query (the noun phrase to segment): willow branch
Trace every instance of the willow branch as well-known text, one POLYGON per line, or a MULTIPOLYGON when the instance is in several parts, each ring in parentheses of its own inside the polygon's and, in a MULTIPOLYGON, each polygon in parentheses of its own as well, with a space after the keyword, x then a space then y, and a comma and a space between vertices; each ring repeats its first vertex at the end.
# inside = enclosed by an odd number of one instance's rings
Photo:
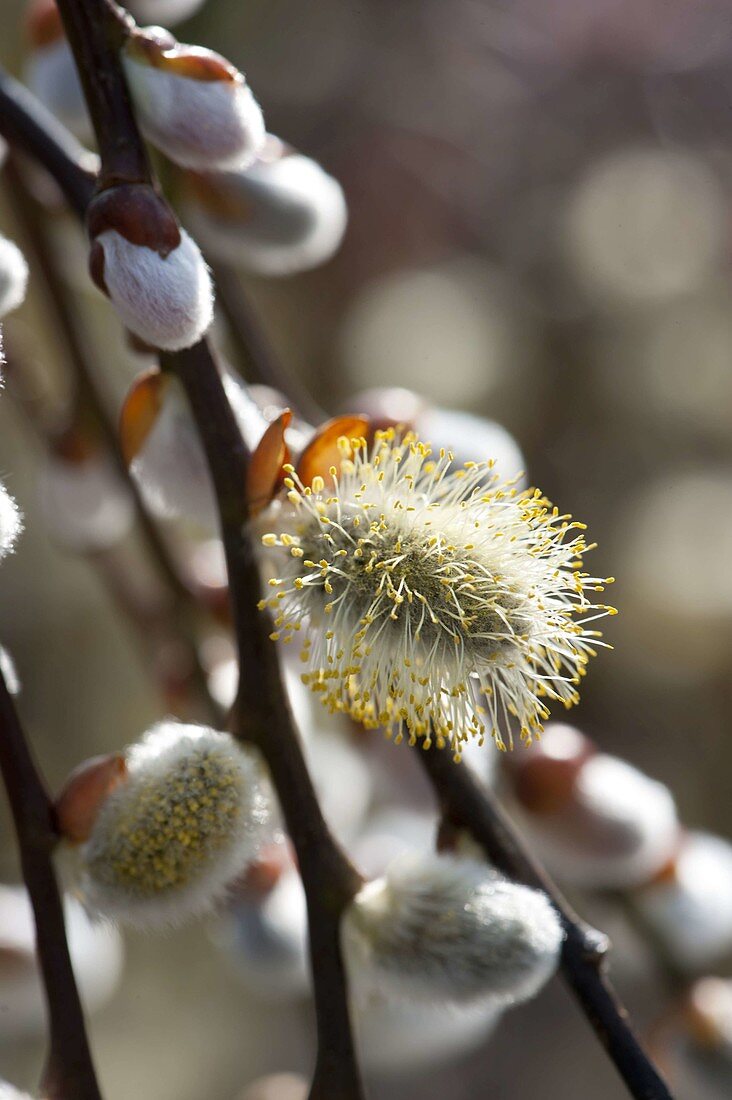
POLYGON ((269 638, 270 620, 256 609, 262 594, 254 546, 248 532, 244 488, 249 456, 205 342, 185 351, 162 357, 163 366, 176 372, 186 389, 208 459, 219 505, 241 674, 234 711, 236 736, 258 746, 268 764, 295 850, 307 898, 311 958, 318 1036, 318 1054, 310 1100, 357 1100, 362 1094, 349 1021, 346 981, 339 939, 340 916, 361 885, 361 879, 333 838, 323 818, 302 753, 281 678, 276 650, 269 638))
MULTIPOLYGON (((259 747, 269 767, 296 853, 307 899, 311 957, 319 1048, 310 1096, 311 1100, 360 1100, 363 1095, 350 1026, 346 980, 339 935, 340 915, 363 882, 329 831, 313 787, 290 711, 267 618, 257 610, 261 594, 255 550, 249 533, 245 489, 249 456, 206 341, 184 351, 161 356, 161 366, 177 373, 187 393, 211 471, 218 504, 241 673, 234 713, 234 733, 259 747)), ((59 8, 82 79, 103 159, 100 183, 117 182, 132 164, 140 182, 153 182, 132 111, 118 53, 119 11, 104 0, 60 0, 59 8)))
POLYGON ((628 1014, 609 981, 605 972, 609 943, 608 938, 585 923, 575 914, 544 870, 528 853, 510 820, 487 789, 480 785, 465 765, 456 764, 448 750, 418 748, 418 754, 431 782, 444 819, 451 826, 466 830, 481 847, 490 861, 510 878, 543 891, 549 896, 560 917, 565 933, 561 959, 562 974, 634 1100, 672 1100, 671 1093, 641 1045, 630 1023, 628 1014))
POLYGON ((67 202, 77 215, 83 217, 95 188, 98 159, 87 151, 22 84, 0 68, 0 132, 7 142, 42 164, 60 188, 67 202))
POLYGON ((4 679, 0 672, 0 767, 12 813, 19 846, 23 877, 30 896, 36 928, 36 945, 49 1017, 50 1047, 43 1078, 43 1095, 49 1100, 101 1100, 86 1033, 82 1008, 73 972, 66 938, 62 903, 53 868, 52 854, 57 838, 54 828, 52 805, 32 758, 4 679))

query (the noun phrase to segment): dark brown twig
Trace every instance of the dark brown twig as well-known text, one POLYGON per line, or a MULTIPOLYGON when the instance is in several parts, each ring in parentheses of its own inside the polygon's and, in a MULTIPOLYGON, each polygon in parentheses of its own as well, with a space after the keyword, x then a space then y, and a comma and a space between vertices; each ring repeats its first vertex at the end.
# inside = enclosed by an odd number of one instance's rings
POLYGON ((60 188, 71 209, 82 218, 95 189, 97 158, 84 149, 68 131, 23 86, 0 67, 0 132, 9 144, 22 151, 43 165, 60 188))
POLYGON ((57 838, 54 828, 52 806, 32 758, 4 679, 0 672, 0 768, 13 815, 20 853, 23 876, 34 912, 37 950, 49 1016, 50 1047, 43 1078, 43 1096, 50 1100, 101 1100, 86 1033, 82 1009, 71 964, 65 930, 62 904, 53 868, 52 854, 57 838))
POLYGON ((246 529, 247 519, 244 491, 248 455, 206 343, 198 343, 194 348, 162 358, 163 365, 177 373, 186 389, 208 458, 220 509, 241 675, 235 708, 237 736, 258 746, 267 761, 297 856, 308 904, 311 955, 318 1035, 318 1055, 310 1100, 357 1100, 361 1091, 347 1008, 347 991, 339 940, 340 915, 359 888, 362 880, 333 839, 323 818, 304 759, 281 680, 276 650, 268 636, 269 619, 256 610, 261 594, 255 551, 246 529))

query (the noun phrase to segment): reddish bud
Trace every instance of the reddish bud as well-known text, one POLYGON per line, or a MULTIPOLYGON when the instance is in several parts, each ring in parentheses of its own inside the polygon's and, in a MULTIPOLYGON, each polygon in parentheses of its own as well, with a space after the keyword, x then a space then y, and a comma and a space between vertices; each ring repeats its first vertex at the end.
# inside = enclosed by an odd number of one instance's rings
POLYGON ((56 822, 59 833, 67 840, 75 844, 85 842, 90 835, 101 807, 108 797, 126 778, 127 770, 124 755, 117 753, 92 757, 74 769, 62 788, 54 803, 56 822))
POLYGON ((547 733, 528 750, 506 755, 505 764, 510 776, 515 796, 521 805, 531 812, 538 814, 552 814, 566 807, 571 800, 577 776, 585 763, 596 751, 591 742, 574 728, 561 724, 549 726, 547 733))
MULTIPOLYGON (((174 215, 164 200, 149 186, 142 184, 122 184, 104 190, 92 200, 87 213, 87 224, 90 237, 93 240, 106 230, 113 230, 132 244, 149 248, 165 259, 181 242, 180 229, 174 215)), ((92 276, 99 285, 93 271, 92 276)))

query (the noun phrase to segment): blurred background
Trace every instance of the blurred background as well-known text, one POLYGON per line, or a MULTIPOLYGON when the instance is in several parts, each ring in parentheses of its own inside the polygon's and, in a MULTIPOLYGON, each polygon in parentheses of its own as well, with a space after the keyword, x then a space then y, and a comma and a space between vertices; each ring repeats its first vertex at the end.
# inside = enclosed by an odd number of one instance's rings
MULTIPOLYGON (((509 429, 525 457, 529 480, 586 523, 599 545, 592 568, 619 578, 609 598, 622 612, 605 630, 614 649, 594 661, 572 721, 599 744, 670 787, 687 828, 732 837, 730 709, 732 686, 732 292, 730 273, 732 190, 732 20, 727 0, 398 0, 324 0, 306 6, 291 0, 210 0, 175 31, 180 39, 217 48, 243 69, 265 111, 269 129, 322 163, 345 189, 350 218, 343 247, 323 268, 286 279, 245 278, 250 298, 277 353, 331 411, 349 407, 349 395, 368 387, 398 385, 417 391, 433 404, 487 416, 509 429)), ((38 500, 39 447, 8 396, 0 402, 0 473, 26 513, 26 533, 0 576, 0 634, 15 658, 23 685, 20 708, 39 761, 53 787, 81 757, 127 744, 162 713, 133 640, 88 561, 67 554, 48 538, 38 500)), ((231 1099, 261 1073, 310 1068, 313 1021, 305 998, 267 999, 238 978, 214 921, 160 937, 125 934, 126 965, 116 994, 91 1018, 91 1036, 107 1096, 143 1100, 231 1099)), ((626 1092, 558 979, 535 1002, 504 1017, 492 1038, 440 1064, 399 1072, 371 1072, 374 1097, 418 1100, 473 1096, 620 1099, 626 1092)), ((604 900, 579 892, 577 906, 616 935, 616 980, 641 1028, 654 1026, 668 1001, 668 984, 659 966, 604 900)), ((32 297, 6 325, 6 336, 55 382, 57 350, 42 307, 32 297)), ((85 301, 100 366, 118 399, 137 370, 102 303, 85 301)), ((40 1038, 0 1034, 0 1075, 31 1087, 38 1069, 40 1038)), ((18 0, 5 0, 0 61, 21 74, 26 49, 18 0)), ((14 846, 3 801, 0 870, 4 882, 18 881, 14 846)), ((1 229, 24 244, 10 211, 5 207, 1 229)), ((728 971, 730 956, 721 950, 712 972, 728 971)), ((689 1100, 732 1094, 682 1091, 689 1100)))

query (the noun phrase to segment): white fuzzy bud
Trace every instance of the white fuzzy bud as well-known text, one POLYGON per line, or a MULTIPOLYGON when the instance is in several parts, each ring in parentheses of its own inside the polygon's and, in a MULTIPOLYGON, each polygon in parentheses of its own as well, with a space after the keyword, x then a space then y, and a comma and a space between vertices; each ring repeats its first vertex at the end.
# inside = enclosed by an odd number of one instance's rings
POLYGON ((732 951, 732 845, 718 836, 693 831, 685 836, 671 868, 667 874, 635 895, 635 902, 646 920, 654 927, 679 965, 692 971, 705 968, 732 951))
POLYGON ((28 266, 22 252, 15 243, 0 235, 0 318, 19 307, 25 298, 28 278, 28 266))
POLYGON ((0 669, 8 691, 12 695, 16 695, 20 693, 21 689, 21 684, 19 679, 14 661, 11 654, 4 646, 0 645, 0 669))
POLYGON ((48 459, 39 476, 39 493, 41 509, 50 535, 55 542, 65 548, 79 552, 93 552, 113 546, 123 538, 131 528, 134 513, 131 496, 110 460, 105 455, 93 455, 77 463, 58 458, 48 459))
MULTIPOLYGON (((0 1013, 0 1037, 13 1038, 24 1036, 43 1035, 46 1027, 46 1005, 35 949, 35 923, 27 892, 24 887, 1 885, 0 890, 0 999, 3 1009, 0 1013)), ((116 990, 121 977, 124 959, 124 949, 120 934, 113 927, 91 921, 80 903, 73 898, 66 897, 63 902, 65 925, 73 969, 86 1012, 92 1012, 104 1005, 116 990)))
POLYGON ((139 23, 169 26, 187 19, 194 15, 203 5, 204 0, 129 0, 127 7, 130 12, 139 23))
POLYGON ((22 530, 22 517, 17 504, 0 482, 0 561, 13 550, 17 538, 22 530))
POLYGON ((248 169, 236 173, 204 174, 190 181, 183 217, 201 241, 205 251, 213 258, 261 275, 284 276, 310 269, 326 262, 340 245, 347 223, 347 208, 341 185, 313 160, 287 149, 276 139, 269 139, 265 154, 248 169))
MULTIPOLYGON (((416 418, 415 429, 420 438, 429 443, 436 454, 442 449, 450 451, 455 455, 454 463, 458 466, 469 460, 493 460, 495 469, 502 480, 509 480, 523 474, 526 468, 524 457, 515 439, 502 425, 489 419, 464 412, 440 407, 432 407, 427 409, 416 418)), ((522 488, 526 483, 524 476, 516 484, 522 488)))
POLYGON ((494 1002, 487 1001, 463 1005, 426 1004, 419 1002, 398 1002, 376 996, 367 1003, 356 1003, 352 1009, 353 1025, 361 1063, 364 1068, 386 1075, 420 1071, 445 1063, 484 1043, 501 1017, 501 1009, 494 1002))
POLYGON ((80 885, 85 904, 98 914, 142 927, 156 927, 177 923, 210 909, 237 875, 257 856, 268 818, 268 806, 257 761, 228 735, 201 727, 165 721, 154 727, 126 753, 127 779, 114 789, 101 807, 87 842, 78 850, 80 885))
POLYGON ((381 426, 399 424, 414 431, 421 440, 430 445, 434 454, 444 450, 453 454, 456 468, 468 461, 492 460, 494 469, 501 480, 508 481, 522 475, 515 483, 520 487, 526 484, 524 473, 526 466, 522 452, 513 436, 499 423, 474 414, 428 404, 423 397, 408 389, 384 386, 371 388, 357 393, 348 399, 348 410, 356 409, 369 416, 381 426))
POLYGON ((123 54, 124 67, 136 108, 138 121, 145 137, 178 165, 199 170, 234 170, 250 165, 264 144, 265 128, 261 110, 241 73, 216 53, 207 49, 179 44, 170 34, 157 27, 149 27, 128 41, 123 54))
POLYGON ((303 1076, 287 1073, 277 1073, 260 1078, 249 1085, 236 1100, 306 1100, 309 1093, 309 1084, 303 1076))
POLYGON ((102 249, 104 286, 122 322, 135 334, 152 347, 170 351, 175 351, 191 346, 205 334, 213 319, 213 290, 209 272, 196 244, 183 229, 180 234, 180 243, 164 257, 154 249, 132 243, 115 230, 107 228, 95 238, 95 243, 102 249))
POLYGON ((390 865, 384 877, 367 884, 355 898, 343 919, 343 944, 355 988, 367 991, 377 989, 392 997, 462 1004, 488 999, 501 1004, 519 1003, 535 995, 551 976, 557 966, 563 935, 559 917, 544 894, 507 881, 484 864, 430 853, 399 858, 390 865))
POLYGON ((29 1094, 19 1090, 12 1085, 5 1081, 0 1080, 0 1100, 32 1100, 29 1094))
POLYGON ((308 956, 307 904, 299 873, 293 869, 285 872, 263 898, 236 899, 221 925, 217 939, 232 960, 245 986, 259 997, 271 1003, 305 996, 310 988, 310 972, 308 956))
POLYGON ((623 889, 645 884, 669 861, 677 846, 680 828, 673 796, 666 786, 654 780, 623 760, 594 751, 594 747, 574 727, 561 723, 549 723, 535 753, 528 751, 507 762, 517 798, 523 809, 538 856, 558 878, 570 884, 598 889, 623 889))
POLYGON ((663 1048, 664 1065, 675 1095, 694 1100, 724 1100, 732 1094, 732 980, 706 976, 691 986, 675 1017, 671 1021, 670 1035, 663 1048))

